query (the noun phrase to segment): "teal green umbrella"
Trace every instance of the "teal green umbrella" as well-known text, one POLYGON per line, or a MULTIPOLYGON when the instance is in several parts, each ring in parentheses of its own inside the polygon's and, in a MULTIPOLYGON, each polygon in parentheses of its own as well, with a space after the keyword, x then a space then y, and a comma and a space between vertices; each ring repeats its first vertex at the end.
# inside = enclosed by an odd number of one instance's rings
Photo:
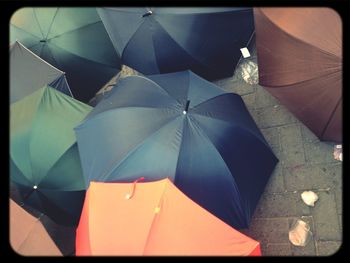
POLYGON ((25 204, 42 212, 58 223, 66 225, 74 225, 78 223, 84 198, 85 188, 77 145, 73 128, 80 123, 92 108, 48 86, 44 86, 30 95, 10 105, 10 181, 15 184, 25 204))
POLYGON ((87 103, 102 86, 108 82, 111 78, 119 72, 121 67, 120 60, 95 8, 77 8, 73 7, 61 8, 26 7, 17 10, 12 16, 10 22, 10 42, 19 41, 30 50, 52 65, 65 72, 71 90, 74 98, 87 103))

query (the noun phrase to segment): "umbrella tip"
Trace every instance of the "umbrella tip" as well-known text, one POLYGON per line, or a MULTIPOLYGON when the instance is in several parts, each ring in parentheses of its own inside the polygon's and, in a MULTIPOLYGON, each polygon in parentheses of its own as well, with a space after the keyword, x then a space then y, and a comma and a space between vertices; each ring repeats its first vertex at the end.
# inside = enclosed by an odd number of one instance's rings
POLYGON ((150 9, 149 11, 142 15, 142 17, 146 17, 152 15, 153 13, 150 9))
POLYGON ((183 113, 185 116, 187 113, 187 111, 184 110, 183 113))
POLYGON ((34 184, 33 189, 37 189, 37 185, 35 185, 34 184))

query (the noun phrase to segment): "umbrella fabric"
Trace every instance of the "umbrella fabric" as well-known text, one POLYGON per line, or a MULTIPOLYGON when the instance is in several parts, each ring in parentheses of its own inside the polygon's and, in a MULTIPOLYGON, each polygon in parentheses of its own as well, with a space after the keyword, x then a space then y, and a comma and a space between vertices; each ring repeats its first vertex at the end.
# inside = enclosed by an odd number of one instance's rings
POLYGON ((45 61, 23 46, 20 42, 17 41, 10 46, 10 102, 12 103, 21 99, 47 84, 56 89, 70 96, 72 96, 70 89, 65 76, 65 73, 56 68, 45 61))
POLYGON ((192 199, 218 217, 235 228, 247 227, 253 212, 268 179, 278 160, 274 155, 246 108, 243 101, 239 95, 225 92, 213 84, 188 71, 146 77, 132 76, 120 80, 107 97, 98 104, 75 130, 85 179, 87 184, 91 181, 108 181, 129 182, 143 176, 147 182, 168 177, 184 192, 192 199))
POLYGON ((63 255, 49 235, 39 218, 34 217, 10 199, 10 218, 9 222, 10 226, 10 243, 13 250, 23 256, 56 256, 63 255))
POLYGON ((190 69, 197 74, 208 79, 215 79, 232 76, 236 65, 241 57, 240 48, 246 46, 254 30, 254 25, 252 8, 97 8, 98 12, 115 47, 123 63, 146 75, 151 74, 166 73, 190 69))
POLYGON ((10 40, 12 44, 16 40, 20 41, 33 52, 51 64, 66 72, 67 79, 74 97, 80 101, 88 102, 103 85, 119 71, 120 67, 120 61, 116 53, 105 29, 97 13, 95 8, 30 8, 26 7, 16 11, 11 18, 10 25, 10 40))
POLYGON ((77 229, 76 244, 76 255, 198 255, 217 255, 256 256, 261 255, 259 242, 244 235, 214 216, 191 200, 185 195, 167 178, 159 181, 144 183, 104 183, 92 182, 87 192, 81 219, 77 229))
POLYGON ((340 142, 342 141, 342 36, 341 19, 336 12, 328 8, 254 8, 256 35, 256 40, 259 70, 259 83, 265 87, 269 92, 277 98, 299 119, 322 140, 340 142))
POLYGON ((11 104, 10 113, 10 179, 17 186, 25 204, 34 208, 45 214, 58 223, 68 225, 77 224, 80 214, 83 201, 85 188, 75 135, 73 129, 86 115, 92 108, 48 86, 45 86, 21 100, 11 104))

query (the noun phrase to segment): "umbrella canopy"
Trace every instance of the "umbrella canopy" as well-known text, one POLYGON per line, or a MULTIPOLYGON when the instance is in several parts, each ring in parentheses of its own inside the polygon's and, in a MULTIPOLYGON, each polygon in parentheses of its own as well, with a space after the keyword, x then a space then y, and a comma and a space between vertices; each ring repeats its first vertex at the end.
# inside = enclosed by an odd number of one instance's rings
POLYGON ((85 202, 76 237, 76 255, 185 255, 237 255, 241 256, 260 255, 260 243, 242 234, 214 216, 184 195, 168 178, 156 182, 140 183, 100 183, 92 182, 87 192, 85 202))
POLYGON ((11 104, 10 113, 10 179, 17 187, 23 198, 24 203, 42 212, 58 223, 68 225, 77 224, 80 214, 84 196, 85 188, 75 135, 73 129, 86 115, 92 108, 48 86, 45 86, 21 100, 11 104))
POLYGON ((20 41, 32 51, 48 62, 66 72, 67 77, 70 87, 75 98, 84 102, 88 102, 103 85, 119 71, 120 67, 120 61, 116 53, 105 29, 97 13, 95 8, 30 8, 26 7, 16 11, 11 18, 10 25, 10 40, 12 44, 16 40, 20 41))
POLYGON ((112 41, 124 64, 129 66, 144 74, 151 74, 166 73, 190 69, 197 74, 208 79, 214 79, 232 76, 236 65, 241 57, 240 49, 246 46, 254 30, 254 25, 252 8, 97 8, 100 16, 112 41))
POLYGON ((277 98, 309 128, 322 140, 340 142, 342 141, 342 30, 340 17, 334 10, 327 8, 291 8, 258 8, 254 9, 256 33, 256 40, 259 70, 259 83, 263 86, 277 98))
POLYGON ((47 84, 71 97, 72 95, 65 76, 65 73, 56 68, 45 61, 23 46, 20 42, 17 41, 10 46, 10 102, 12 103, 21 99, 47 84))
POLYGON ((92 181, 132 181, 143 176, 148 182, 168 177, 193 200, 235 228, 247 227, 253 212, 268 179, 278 160, 274 155, 246 108, 243 101, 239 95, 225 92, 213 84, 188 71, 153 76, 147 78, 139 76, 130 76, 119 81, 110 94, 93 109, 81 125, 75 128, 84 175, 88 183, 92 181))
POLYGON ((41 222, 40 219, 33 216, 27 212, 13 201, 10 198, 10 218, 9 222, 10 234, 10 242, 12 249, 21 255, 26 256, 57 256, 63 255, 49 235, 44 226, 41 222))

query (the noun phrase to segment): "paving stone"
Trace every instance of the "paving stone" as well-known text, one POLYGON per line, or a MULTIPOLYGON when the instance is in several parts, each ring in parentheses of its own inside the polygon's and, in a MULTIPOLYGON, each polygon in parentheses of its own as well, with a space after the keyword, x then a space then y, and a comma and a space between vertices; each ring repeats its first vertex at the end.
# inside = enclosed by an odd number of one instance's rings
POLYGON ((285 188, 284 184, 283 169, 281 164, 279 163, 278 163, 275 168, 274 171, 270 177, 269 181, 268 181, 266 186, 264 192, 269 193, 277 193, 284 192, 285 188))
POLYGON ((278 105, 280 104, 280 102, 261 86, 257 86, 255 94, 256 94, 256 104, 255 106, 257 109, 260 108, 268 107, 278 105))
POLYGON ((319 241, 318 243, 317 241, 318 251, 318 256, 330 256, 336 253, 340 248, 342 244, 342 242, 338 241, 319 241))
POLYGON ((238 94, 242 96, 243 95, 249 94, 255 92, 255 85, 251 85, 247 83, 242 79, 238 77, 234 76, 234 77, 227 78, 218 80, 219 81, 212 82, 216 85, 229 92, 233 92, 238 94))
POLYGON ((316 135, 306 126, 302 123, 300 123, 300 126, 303 139, 305 143, 311 143, 320 142, 320 141, 316 135))
POLYGON ((335 197, 337 209, 338 214, 342 214, 343 208, 342 200, 343 196, 342 175, 342 163, 336 163, 336 164, 328 166, 327 173, 328 171, 329 176, 331 179, 331 187, 335 195, 335 197))
POLYGON ((289 243, 288 234, 288 218, 264 218, 266 219, 258 218, 253 218, 250 225, 249 229, 245 230, 244 233, 254 239, 259 241, 263 244, 272 243, 289 243))
POLYGON ((314 256, 318 253, 316 253, 316 249, 314 237, 314 232, 315 232, 314 228, 314 224, 312 216, 301 216, 303 217, 290 218, 288 222, 289 222, 289 229, 291 229, 293 225, 294 222, 298 219, 300 219, 308 224, 310 228, 310 231, 308 236, 307 243, 303 246, 296 246, 291 243, 291 251, 293 256, 314 256))
POLYGON ((291 115, 286 108, 280 105, 279 104, 276 108, 275 106, 262 108, 257 110, 259 127, 262 128, 266 128, 284 125, 297 122, 297 121, 294 116, 291 115))
POLYGON ((247 107, 247 108, 254 109, 255 109, 255 93, 249 93, 251 94, 247 94, 243 96, 242 97, 242 98, 244 102, 247 107))
POLYGON ((303 165, 298 165, 291 167, 285 168, 284 173, 284 178, 286 185, 286 189, 290 191, 299 190, 310 190, 325 189, 329 188, 334 185, 332 178, 330 174, 330 169, 328 165, 317 165, 301 164, 303 165))
POLYGON ((298 123, 292 125, 284 126, 279 128, 281 146, 282 150, 282 157, 283 155, 282 163, 284 167, 290 167, 300 165, 305 163, 305 157, 300 128, 298 123))
POLYGON ((264 137, 270 146, 271 147, 279 150, 281 149, 280 144, 280 138, 278 129, 279 129, 278 127, 275 127, 271 128, 267 128, 261 129, 261 131, 264 137))
POLYGON ((333 155, 334 145, 335 144, 323 142, 318 142, 314 143, 304 143, 306 161, 313 164, 328 163, 337 163, 338 161, 334 159, 333 155))
POLYGON ((315 204, 315 205, 311 211, 311 214, 313 217, 315 225, 315 239, 318 241, 339 241, 342 239, 342 235, 341 230, 339 224, 339 217, 337 213, 335 200, 334 193, 330 191, 322 191, 318 192, 319 200, 315 204))
POLYGON ((292 254, 291 245, 287 243, 268 243, 265 250, 263 252, 262 250, 262 255, 265 256, 287 256, 292 254))
POLYGON ((293 192, 283 193, 270 194, 265 191, 263 195, 262 195, 254 214, 254 217, 258 218, 281 217, 289 217, 297 215, 297 204, 298 194, 293 192))

